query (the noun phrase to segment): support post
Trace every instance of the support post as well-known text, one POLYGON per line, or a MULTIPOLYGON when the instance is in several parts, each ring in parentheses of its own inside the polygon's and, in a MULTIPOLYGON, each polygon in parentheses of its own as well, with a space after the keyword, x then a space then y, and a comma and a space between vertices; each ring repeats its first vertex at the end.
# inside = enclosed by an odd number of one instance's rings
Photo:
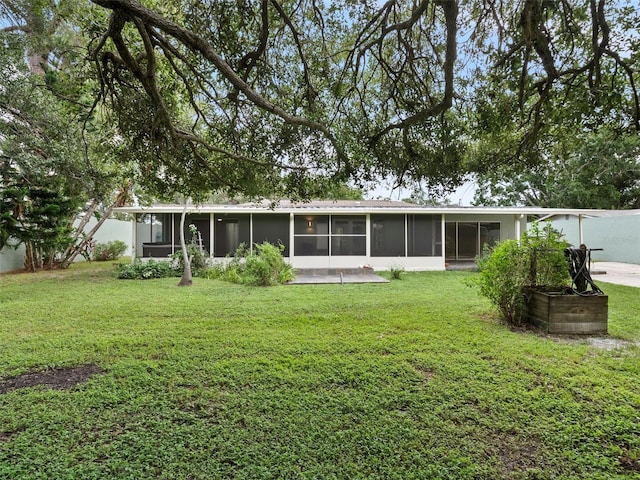
POLYGON ((132 234, 131 257, 131 261, 132 265, 135 261, 137 256, 137 214, 133 213, 131 222, 132 224, 132 234))
POLYGON ((579 238, 579 245, 585 244, 584 240, 583 227, 583 216, 582 214, 578 214, 578 218, 579 238))

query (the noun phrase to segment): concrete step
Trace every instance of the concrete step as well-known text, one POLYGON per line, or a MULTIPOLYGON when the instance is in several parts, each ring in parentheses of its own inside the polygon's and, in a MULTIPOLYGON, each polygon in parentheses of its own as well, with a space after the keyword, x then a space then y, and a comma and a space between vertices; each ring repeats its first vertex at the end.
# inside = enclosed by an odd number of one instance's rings
POLYGON ((366 275, 374 273, 373 269, 368 267, 357 267, 355 268, 314 268, 296 269, 296 275, 303 276, 317 276, 340 275, 340 274, 347 275, 366 275))

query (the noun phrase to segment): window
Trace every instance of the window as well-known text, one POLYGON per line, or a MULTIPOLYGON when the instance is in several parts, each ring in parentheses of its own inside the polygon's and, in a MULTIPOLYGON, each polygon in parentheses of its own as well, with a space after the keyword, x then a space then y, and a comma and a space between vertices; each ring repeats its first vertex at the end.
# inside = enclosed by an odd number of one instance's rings
POLYGON ((408 256, 442 256, 442 227, 441 216, 437 215, 407 215, 408 256))
POLYGON ((366 256, 366 236, 331 236, 331 254, 337 256, 366 256))
POLYGON ((480 223, 480 254, 484 248, 485 245, 492 247, 497 244, 500 240, 500 223, 496 222, 491 223, 480 223))
POLYGON ((366 235, 366 216, 331 216, 331 231, 332 235, 366 235))
POLYGON ((137 236, 140 241, 146 243, 171 243, 171 228, 172 230, 171 214, 143 214, 137 216, 137 236))
POLYGON ((405 256, 405 215, 388 215, 371 215, 371 256, 378 257, 384 257, 405 256))
POLYGON ((289 256, 289 214, 255 214, 252 216, 253 222, 253 243, 258 244, 266 241, 274 245, 282 244, 285 248, 283 254, 286 258, 289 256))
POLYGON ((446 222, 446 238, 445 242, 446 258, 452 260, 471 260, 482 253, 485 245, 495 245, 500 239, 500 222, 446 222))
POLYGON ((362 256, 366 255, 366 216, 331 216, 331 255, 338 256, 362 256))
POLYGON ((136 255, 146 257, 165 257, 173 253, 173 246, 171 241, 172 229, 172 214, 142 214, 137 216, 136 229, 136 255))
POLYGON ((334 216, 324 215, 299 215, 294 217, 294 242, 295 256, 328 256, 329 254, 339 256, 347 255, 356 256, 366 256, 366 217, 362 215, 338 215, 334 216))
POLYGON ((294 219, 294 233, 297 235, 308 235, 329 234, 329 215, 323 215, 319 216, 315 215, 307 215, 303 216, 296 216, 294 219))
POLYGON ((473 260, 478 254, 478 223, 472 222, 458 222, 458 235, 457 239, 458 245, 457 257, 460 259, 473 260))
POLYGON ((445 227, 445 258, 455 260, 457 259, 457 222, 446 222, 445 227))
POLYGON ((233 255, 240 244, 243 243, 248 247, 250 244, 250 218, 249 214, 228 215, 215 214, 214 219, 214 257, 224 257, 228 255, 233 255))
POLYGON ((294 251, 296 256, 329 256, 329 215, 304 215, 294 217, 294 251))
MULTIPOLYGON (((202 244, 203 251, 208 252, 210 248, 210 214, 187 214, 185 219, 184 230, 185 241, 188 243, 193 242, 197 244, 202 244), (191 231, 191 225, 195 226, 197 230, 195 236, 191 231)), ((174 233, 174 238, 173 243, 178 251, 180 248, 180 230, 181 214, 174 214, 174 220, 175 224, 174 233)))

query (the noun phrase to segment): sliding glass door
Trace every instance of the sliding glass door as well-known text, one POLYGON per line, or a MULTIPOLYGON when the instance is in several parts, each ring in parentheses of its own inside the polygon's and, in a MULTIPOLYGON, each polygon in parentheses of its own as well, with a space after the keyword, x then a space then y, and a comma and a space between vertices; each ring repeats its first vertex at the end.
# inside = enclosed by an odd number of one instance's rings
POLYGON ((446 222, 445 227, 445 250, 446 260, 455 261, 466 261, 473 260, 482 253, 485 245, 492 246, 500 240, 500 222, 446 222))

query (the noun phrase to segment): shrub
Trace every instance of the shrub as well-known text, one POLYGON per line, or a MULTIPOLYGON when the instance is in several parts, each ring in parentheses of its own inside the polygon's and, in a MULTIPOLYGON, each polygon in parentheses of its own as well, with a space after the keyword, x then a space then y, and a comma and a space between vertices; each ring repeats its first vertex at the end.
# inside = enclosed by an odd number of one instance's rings
POLYGON ((525 305, 522 288, 526 282, 529 268, 527 258, 517 241, 513 240, 507 240, 498 244, 492 251, 486 250, 481 258, 477 260, 480 271, 479 276, 475 277, 474 282, 479 288, 481 294, 487 298, 496 307, 505 321, 512 325, 519 325, 524 315, 524 309, 525 305))
POLYGON ((243 283, 251 285, 262 286, 269 286, 283 284, 294 278, 293 268, 287 263, 282 255, 284 249, 283 245, 276 246, 265 241, 264 243, 255 245, 255 253, 251 254, 246 257, 243 283))
MULTIPOLYGON (((197 244, 193 243, 186 244, 188 256, 191 258, 191 264, 192 274, 195 276, 200 276, 200 272, 204 271, 208 267, 207 262, 207 257, 197 244)), ((184 271, 184 261, 182 249, 178 249, 171 257, 174 264, 174 268, 180 271, 184 271)))
POLYGON ((401 276, 405 271, 404 267, 400 265, 392 265, 389 267, 389 271, 392 279, 401 279, 401 276))
POLYGON ((570 279, 567 262, 564 256, 564 249, 569 245, 562 238, 560 233, 554 230, 550 224, 541 229, 536 221, 527 233, 523 235, 520 241, 508 240, 500 243, 492 249, 486 249, 477 261, 481 273, 472 281, 479 289, 481 294, 489 299, 499 311, 504 321, 511 325, 521 325, 526 318, 524 293, 526 289, 542 287, 560 289, 567 285, 570 279))
POLYGON ((121 264, 117 266, 117 278, 122 279, 149 279, 179 276, 181 272, 175 269, 170 262, 162 261, 149 260, 147 261, 137 261, 131 264, 121 264))
POLYGON ((220 279, 224 275, 225 269, 224 265, 218 263, 203 269, 198 272, 198 276, 204 278, 212 280, 213 279, 220 279))
POLYGON ((92 254, 93 260, 98 261, 103 261, 114 260, 120 257, 125 253, 127 246, 125 242, 119 240, 115 240, 104 243, 97 243, 94 248, 92 254))
POLYGON ((240 244, 229 263, 220 271, 219 278, 235 283, 258 286, 271 286, 286 283, 294 278, 294 271, 292 266, 287 263, 282 255, 284 245, 274 245, 268 242, 254 245, 254 252, 250 251, 245 244, 240 244))
POLYGON ((562 238, 561 233, 552 228, 549 222, 541 229, 538 222, 534 222, 529 230, 523 237, 521 243, 525 253, 529 258, 529 274, 526 285, 531 287, 542 286, 561 289, 569 285, 570 279, 568 264, 564 251, 570 244, 562 238))

